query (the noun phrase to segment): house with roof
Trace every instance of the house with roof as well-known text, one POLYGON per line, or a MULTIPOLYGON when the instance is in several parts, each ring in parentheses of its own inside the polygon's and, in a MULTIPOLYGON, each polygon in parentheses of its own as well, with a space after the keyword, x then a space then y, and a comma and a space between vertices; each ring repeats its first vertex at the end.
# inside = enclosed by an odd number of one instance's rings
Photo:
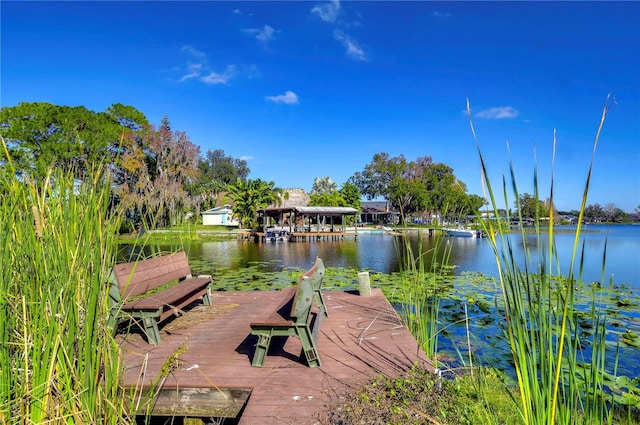
POLYGON ((203 225, 212 225, 235 226, 239 226, 239 222, 233 217, 231 205, 227 204, 207 210, 201 213, 202 217, 202 221, 203 225))
POLYGON ((397 224, 399 213, 394 211, 393 210, 390 201, 383 200, 385 201, 365 201, 361 202, 361 223, 387 224, 397 224))

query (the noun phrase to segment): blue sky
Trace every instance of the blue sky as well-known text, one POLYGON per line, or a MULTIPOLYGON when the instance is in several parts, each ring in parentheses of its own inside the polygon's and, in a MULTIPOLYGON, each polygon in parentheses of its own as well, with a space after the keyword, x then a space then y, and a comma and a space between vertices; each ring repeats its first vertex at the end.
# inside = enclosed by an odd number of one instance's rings
POLYGON ((166 114, 174 130, 185 131, 201 151, 223 149, 227 155, 247 160, 253 178, 274 181, 278 187, 311 189, 315 177, 327 176, 340 185, 368 164, 376 153, 403 154, 410 160, 427 155, 452 167, 471 193, 482 195, 479 159, 465 109, 469 98, 480 145, 494 189, 502 189, 502 175, 509 176, 509 161, 513 159, 520 191, 533 193, 533 167, 538 169, 542 198, 549 194, 554 128, 557 134, 553 192, 559 210, 579 209, 603 106, 609 92, 615 97, 597 148, 588 203, 610 204, 629 212, 640 204, 640 2, 428 2, 292 1, 270 2, 21 2, 1 1, 1 106, 40 101, 61 105, 81 105, 98 112, 117 102, 135 106, 157 125, 166 114))

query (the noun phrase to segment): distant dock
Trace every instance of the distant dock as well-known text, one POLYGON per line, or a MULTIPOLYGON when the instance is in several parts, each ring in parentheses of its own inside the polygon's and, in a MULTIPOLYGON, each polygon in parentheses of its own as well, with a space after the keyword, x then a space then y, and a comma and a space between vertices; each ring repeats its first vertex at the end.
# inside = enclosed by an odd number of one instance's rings
POLYGON ((280 234, 270 234, 266 232, 247 232, 239 231, 237 234, 239 240, 250 240, 256 242, 271 242, 286 241, 290 242, 309 241, 332 240, 341 240, 348 237, 357 238, 358 235, 354 233, 338 232, 295 232, 280 234))

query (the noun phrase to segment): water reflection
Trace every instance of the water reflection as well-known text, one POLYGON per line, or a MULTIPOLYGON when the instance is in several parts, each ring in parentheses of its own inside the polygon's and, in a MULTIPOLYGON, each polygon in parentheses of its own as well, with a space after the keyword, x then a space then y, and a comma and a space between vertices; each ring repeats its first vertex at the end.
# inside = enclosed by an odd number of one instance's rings
MULTIPOLYGON (((328 267, 360 269, 386 273, 399 272, 400 262, 398 252, 404 253, 405 238, 388 235, 360 235, 357 239, 351 238, 336 241, 286 242, 281 241, 261 243, 234 240, 176 243, 145 247, 146 256, 160 251, 169 252, 184 249, 188 254, 195 273, 212 273, 217 270, 238 270, 256 263, 263 263, 266 267, 277 271, 286 268, 306 268, 312 264, 316 256, 320 256, 328 267)), ((606 262, 605 281, 613 274, 617 283, 625 283, 640 290, 640 226, 590 226, 580 237, 580 248, 584 244, 583 281, 601 281, 603 256, 606 242, 606 262)), ((471 271, 495 276, 497 272, 495 256, 487 240, 455 237, 447 237, 442 240, 449 252, 449 262, 456 266, 456 273, 471 271)), ((573 248, 575 228, 560 228, 554 238, 559 255, 558 260, 563 275, 568 273, 573 248)), ((422 251, 424 264, 431 265, 436 238, 414 232, 408 240, 415 254, 422 251)), ((511 233, 510 237, 514 248, 514 255, 522 268, 524 260, 524 244, 519 233, 511 233)), ((527 235, 526 244, 531 252, 533 266, 538 263, 536 248, 537 244, 535 235, 527 235)), ((131 247, 124 247, 119 260, 124 261, 131 252, 131 247)), ((577 263, 573 270, 577 274, 577 263)))

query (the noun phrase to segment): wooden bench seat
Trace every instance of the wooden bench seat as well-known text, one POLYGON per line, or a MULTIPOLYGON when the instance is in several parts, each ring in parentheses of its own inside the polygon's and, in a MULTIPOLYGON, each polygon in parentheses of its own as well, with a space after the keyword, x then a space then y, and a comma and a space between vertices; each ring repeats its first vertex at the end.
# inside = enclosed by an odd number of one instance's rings
POLYGON ((305 358, 309 367, 322 367, 316 346, 317 338, 323 316, 327 315, 326 308, 321 292, 321 285, 324 272, 324 265, 321 259, 317 258, 312 268, 308 270, 299 277, 297 286, 287 288, 282 291, 282 296, 277 303, 272 304, 264 310, 263 314, 250 323, 251 334, 258 336, 255 353, 252 362, 252 366, 261 368, 268 352, 272 337, 277 336, 295 336, 300 339, 302 346, 302 352, 301 357, 305 358), (310 314, 314 299, 318 305, 320 311, 314 322, 313 333, 310 327, 310 314))
POLYGON ((295 324, 295 319, 291 317, 291 313, 292 307, 298 288, 297 286, 292 286, 281 290, 282 297, 278 300, 277 307, 268 310, 273 310, 269 316, 259 318, 258 321, 251 322, 251 326, 287 326, 295 324))
POLYGON ((115 330, 120 319, 126 318, 135 322, 144 330, 149 343, 156 345, 160 343, 158 324, 174 315, 179 315, 186 306, 201 298, 204 305, 211 305, 210 293, 211 276, 207 275, 192 277, 186 254, 181 252, 133 262, 118 264, 113 267, 110 274, 110 289, 111 313, 108 324, 115 330))

